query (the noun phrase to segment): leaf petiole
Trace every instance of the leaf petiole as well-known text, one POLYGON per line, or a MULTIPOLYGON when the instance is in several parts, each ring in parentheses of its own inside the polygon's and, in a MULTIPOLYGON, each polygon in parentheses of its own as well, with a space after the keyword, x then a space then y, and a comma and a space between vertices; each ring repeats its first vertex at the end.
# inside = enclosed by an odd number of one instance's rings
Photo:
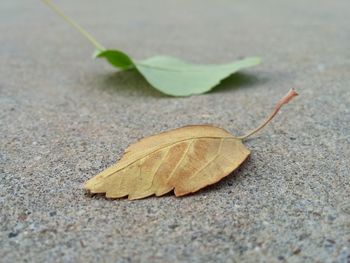
POLYGON ((100 51, 102 51, 106 50, 92 35, 85 30, 78 24, 75 21, 68 17, 55 5, 53 3, 51 0, 41 0, 49 7, 60 16, 67 22, 70 24, 87 39, 91 43, 92 43, 94 47, 100 51))
POLYGON ((253 130, 249 132, 245 135, 236 138, 243 140, 251 136, 259 131, 267 125, 275 116, 283 105, 288 103, 291 99, 298 95, 298 93, 293 89, 291 89, 286 95, 279 100, 273 111, 263 123, 259 126, 253 130))

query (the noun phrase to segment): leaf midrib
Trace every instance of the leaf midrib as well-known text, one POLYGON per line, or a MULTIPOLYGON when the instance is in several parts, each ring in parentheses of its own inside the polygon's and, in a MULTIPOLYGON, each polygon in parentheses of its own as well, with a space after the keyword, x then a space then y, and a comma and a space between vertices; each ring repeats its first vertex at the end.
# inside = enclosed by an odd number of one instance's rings
MULTIPOLYGON (((189 65, 187 66, 194 67, 204 67, 201 69, 186 69, 184 68, 180 69, 165 67, 154 66, 136 62, 133 63, 136 65, 136 69, 138 65, 139 66, 155 69, 162 71, 179 72, 197 72, 199 73, 204 71, 202 70, 206 70, 210 69, 214 71, 220 71, 224 68, 229 68, 233 66, 234 65, 197 65, 189 65), (208 68, 203 68, 206 67, 208 68)), ((235 66, 238 68, 244 68, 244 65, 243 67, 239 67, 235 66)), ((234 73, 234 71, 231 72, 234 73)))
MULTIPOLYGON (((135 163, 156 152, 167 148, 183 142, 191 140, 206 139, 232 139, 239 140, 239 139, 233 136, 221 137, 208 136, 205 136, 201 137, 193 137, 170 143, 154 150, 154 151, 149 152, 137 159, 122 167, 110 174, 103 178, 107 178, 112 175, 126 168, 135 163)), ((118 162, 122 160, 121 158, 118 162)), ((119 163, 115 164, 116 165, 119 163)))

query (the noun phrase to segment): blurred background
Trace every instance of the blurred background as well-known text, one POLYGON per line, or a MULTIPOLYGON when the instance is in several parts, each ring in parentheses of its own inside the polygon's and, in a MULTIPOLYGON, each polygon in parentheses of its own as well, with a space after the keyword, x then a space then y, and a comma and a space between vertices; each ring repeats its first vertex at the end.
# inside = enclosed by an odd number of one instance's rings
POLYGON ((1 0, 0 5, 0 257, 2 262, 213 262, 350 262, 350 185, 349 181, 350 65, 350 2, 346 0, 246 1, 184 1, 126 1, 58 0, 54 2, 106 47, 121 49, 138 60, 163 53, 199 63, 222 63, 247 56, 261 56, 263 64, 233 75, 209 93, 185 98, 172 98, 159 93, 134 71, 119 73, 104 61, 91 59, 94 48, 72 28, 40 1, 1 0), (127 146, 140 138, 183 125, 211 123, 239 135, 256 126, 270 111, 276 101, 294 86, 301 95, 283 110, 268 128, 246 144, 252 151, 252 157, 237 171, 219 183, 189 197, 176 198, 172 195, 131 202, 125 199, 112 201, 99 196, 88 197, 82 188, 84 182, 119 159, 127 146))

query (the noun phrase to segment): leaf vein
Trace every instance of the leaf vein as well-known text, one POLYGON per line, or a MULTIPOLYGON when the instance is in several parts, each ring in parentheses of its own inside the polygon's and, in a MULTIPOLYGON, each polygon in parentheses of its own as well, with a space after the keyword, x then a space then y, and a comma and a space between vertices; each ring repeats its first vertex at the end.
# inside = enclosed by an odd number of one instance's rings
POLYGON ((181 164, 185 158, 190 148, 196 139, 193 140, 193 141, 189 143, 181 158, 174 168, 172 172, 170 174, 168 178, 168 182, 170 180, 175 173, 178 168, 181 164))
MULTIPOLYGON (((222 138, 229 139, 238 139, 232 136, 222 137, 207 136, 203 136, 201 137, 192 137, 181 140, 167 144, 162 147, 158 148, 151 152, 145 154, 145 156, 142 156, 131 162, 120 168, 112 173, 108 175, 106 175, 106 178, 118 172, 141 160, 145 158, 149 155, 166 148, 171 147, 182 142, 189 141, 189 140, 206 139, 204 138, 211 139, 224 139, 222 138)), ((117 162, 119 162, 123 159, 121 159, 117 162)), ((117 165, 118 165, 118 163, 114 164, 117 165)))
POLYGON ((190 179, 196 176, 197 175, 211 164, 219 155, 221 151, 223 142, 225 138, 221 138, 219 146, 217 152, 212 158, 212 159, 208 161, 205 165, 193 174, 190 177, 189 175, 189 179, 190 179))
POLYGON ((170 149, 168 149, 160 161, 160 163, 157 168, 155 172, 154 173, 151 184, 151 186, 147 189, 143 192, 146 192, 153 187, 155 176, 156 178, 156 175, 164 161, 168 155, 170 151, 170 149))

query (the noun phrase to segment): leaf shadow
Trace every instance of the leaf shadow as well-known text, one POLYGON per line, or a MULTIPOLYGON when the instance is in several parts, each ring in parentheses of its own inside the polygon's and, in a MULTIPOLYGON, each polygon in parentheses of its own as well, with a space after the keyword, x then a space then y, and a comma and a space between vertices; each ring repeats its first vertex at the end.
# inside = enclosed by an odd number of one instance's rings
MULTIPOLYGON (((97 85, 100 89, 113 93, 118 93, 119 96, 123 96, 127 97, 134 96, 145 97, 168 98, 179 98, 177 97, 173 97, 162 93, 150 85, 142 75, 136 70, 128 70, 126 71, 122 71, 105 73, 99 76, 96 81, 98 82, 97 85)), ((209 92, 218 93, 223 92, 228 92, 233 89, 249 87, 252 87, 266 83, 269 80, 265 77, 261 77, 255 74, 237 72, 227 78, 223 80, 209 92)))
POLYGON ((103 90, 113 93, 118 93, 119 96, 123 96, 128 97, 132 96, 147 97, 156 97, 160 98, 169 97, 151 86, 137 70, 128 70, 126 71, 121 71, 106 73, 99 76, 98 81, 98 87, 103 90))
POLYGON ((270 80, 265 76, 260 76, 257 74, 248 73, 242 72, 237 72, 222 80, 220 84, 215 87, 211 92, 216 93, 224 92, 228 92, 233 89, 244 88, 250 88, 259 85, 264 84, 270 80))

